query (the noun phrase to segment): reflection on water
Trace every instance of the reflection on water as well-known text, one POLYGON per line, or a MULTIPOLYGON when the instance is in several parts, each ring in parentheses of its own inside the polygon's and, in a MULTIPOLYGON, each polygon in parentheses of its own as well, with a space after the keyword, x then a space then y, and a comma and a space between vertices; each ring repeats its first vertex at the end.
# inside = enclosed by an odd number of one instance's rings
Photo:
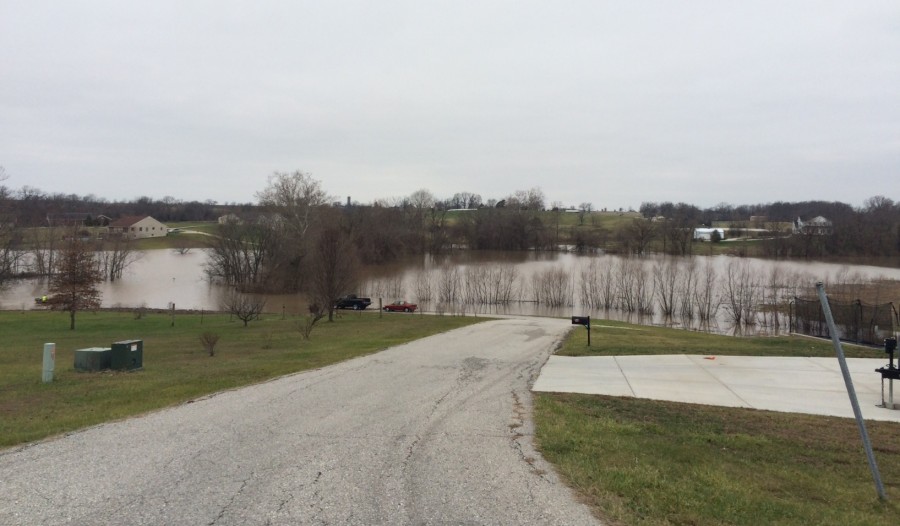
MULTIPOLYGON (((353 292, 372 297, 375 306, 399 299, 417 302, 426 310, 479 315, 503 314, 566 317, 577 315, 730 334, 741 331, 745 334, 778 334, 786 331, 788 323, 782 314, 753 312, 755 324, 736 327, 726 308, 720 308, 714 318, 705 324, 696 316, 662 315, 655 287, 662 287, 663 257, 653 256, 634 261, 643 269, 638 275, 652 295, 650 312, 626 312, 620 309, 589 307, 592 301, 585 301, 584 270, 593 264, 600 269, 616 269, 624 260, 618 256, 543 252, 489 252, 457 251, 448 254, 411 258, 391 265, 365 268, 359 290, 353 292), (554 307, 538 289, 544 276, 550 276, 550 269, 565 280, 556 282, 553 289, 563 291, 566 297, 554 307), (465 298, 484 298, 479 302, 466 302, 465 298)), ((101 288, 103 307, 146 308, 163 309, 173 302, 178 309, 217 310, 228 287, 208 282, 204 271, 207 255, 202 249, 182 254, 168 250, 147 251, 128 268, 120 281, 102 283, 101 288)), ((789 297, 820 280, 827 283, 877 279, 900 280, 900 269, 859 265, 742 259, 723 256, 696 256, 691 260, 677 260, 680 269, 692 261, 696 269, 710 268, 716 275, 720 290, 731 265, 738 261, 757 277, 756 287, 760 289, 758 301, 771 291, 782 288, 779 297, 789 297)), ((0 309, 27 309, 33 306, 34 298, 47 293, 46 280, 13 281, 0 294, 0 309)), ((309 302, 301 294, 266 295, 269 312, 304 313, 309 302)), ((626 276, 609 270, 618 287, 626 276)))

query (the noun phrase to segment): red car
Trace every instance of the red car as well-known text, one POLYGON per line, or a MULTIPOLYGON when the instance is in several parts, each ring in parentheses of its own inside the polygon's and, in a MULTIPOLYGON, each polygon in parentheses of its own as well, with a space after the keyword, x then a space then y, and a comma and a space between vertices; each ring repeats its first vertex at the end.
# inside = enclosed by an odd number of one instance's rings
POLYGON ((383 307, 383 311, 398 312, 412 312, 417 309, 417 305, 403 301, 396 301, 383 307))

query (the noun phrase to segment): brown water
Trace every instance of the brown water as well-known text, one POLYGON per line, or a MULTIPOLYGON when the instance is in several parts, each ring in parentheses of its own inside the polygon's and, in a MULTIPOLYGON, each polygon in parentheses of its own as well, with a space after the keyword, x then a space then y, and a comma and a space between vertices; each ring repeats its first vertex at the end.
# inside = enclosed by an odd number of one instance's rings
MULTIPOLYGON (((734 332, 733 324, 721 309, 712 328, 704 327, 696 320, 686 320, 676 316, 668 320, 660 314, 656 299, 652 304, 654 313, 642 315, 615 310, 592 309, 586 306, 580 291, 582 271, 593 263, 601 269, 619 266, 623 260, 619 256, 537 252, 486 252, 458 251, 447 255, 412 258, 396 264, 365 269, 359 290, 353 292, 373 298, 374 306, 400 299, 419 303, 427 310, 481 315, 496 314, 516 314, 564 317, 581 315, 637 322, 681 326, 717 332, 734 332), (507 303, 489 304, 466 302, 465 278, 481 272, 495 272, 501 268, 515 275, 507 303), (565 279, 564 301, 558 307, 535 301, 533 277, 554 269, 560 271, 565 279), (440 289, 453 286, 454 281, 457 288, 454 299, 441 299, 440 289)), ((177 309, 217 310, 228 287, 208 282, 204 270, 207 254, 197 249, 183 255, 169 250, 147 251, 126 270, 121 280, 101 284, 103 307, 164 309, 174 302, 177 309)), ((717 273, 720 288, 730 266, 740 265, 756 276, 762 291, 775 272, 781 281, 779 297, 808 292, 816 281, 831 283, 884 279, 900 281, 900 269, 860 265, 744 259, 722 256, 696 256, 692 259, 699 270, 707 265, 717 273)), ((0 309, 28 309, 33 307, 35 298, 47 293, 46 280, 22 280, 9 284, 0 294, 0 309)), ((300 294, 266 295, 268 312, 305 313, 308 300, 300 294)), ((753 333, 778 333, 784 331, 787 322, 772 320, 741 329, 753 333)), ((652 280, 654 265, 664 264, 660 256, 653 256, 632 261, 644 269, 643 280, 652 280)), ((686 266, 690 260, 675 260, 680 267, 686 266)), ((900 298, 882 298, 896 303, 900 298)))

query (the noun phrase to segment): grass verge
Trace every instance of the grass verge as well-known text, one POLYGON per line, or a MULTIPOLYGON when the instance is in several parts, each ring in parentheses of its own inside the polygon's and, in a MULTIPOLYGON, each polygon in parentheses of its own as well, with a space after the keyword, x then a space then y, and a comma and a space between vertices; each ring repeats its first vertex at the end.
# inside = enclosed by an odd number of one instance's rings
MULTIPOLYGON (((685 354, 814 357, 835 357, 831 341, 799 336, 758 337, 737 337, 711 334, 661 327, 645 326, 606 320, 592 320, 591 347, 587 347, 587 330, 578 326, 570 334, 557 354, 567 356, 599 356, 685 354)), ((848 344, 843 345, 846 357, 861 358, 881 358, 885 356, 883 350, 848 344)))
MULTIPOLYGON (((866 422, 888 498, 879 502, 854 420, 849 419, 603 396, 535 393, 536 439, 543 456, 555 465, 564 479, 610 524, 645 525, 746 525, 773 524, 896 525, 900 512, 900 424, 874 421, 866 422)), ((835 356, 829 343, 795 337, 773 338, 734 338, 598 320, 594 327, 591 348, 586 347, 586 330, 573 330, 559 353, 573 355, 669 354, 674 353, 804 356, 835 356)), ((870 349, 846 347, 847 356, 882 357, 870 349)))
POLYGON ((270 314, 244 328, 241 322, 224 315, 177 314, 173 328, 169 314, 147 313, 138 319, 134 314, 110 312, 80 313, 77 330, 69 331, 65 313, 2 311, 0 315, 0 423, 0 447, 7 447, 176 404, 214 392, 246 385, 291 373, 321 367, 447 330, 478 322, 482 318, 427 316, 380 316, 369 313, 344 314, 333 323, 320 322, 308 341, 302 339, 295 320, 270 314), (108 347, 114 340, 141 339, 144 343, 142 371, 85 373, 74 371, 74 350, 89 347, 108 347), (57 343, 55 376, 52 384, 41 383, 42 351, 44 342, 57 343), (205 353, 199 337, 206 331, 221 336, 213 357, 205 353))

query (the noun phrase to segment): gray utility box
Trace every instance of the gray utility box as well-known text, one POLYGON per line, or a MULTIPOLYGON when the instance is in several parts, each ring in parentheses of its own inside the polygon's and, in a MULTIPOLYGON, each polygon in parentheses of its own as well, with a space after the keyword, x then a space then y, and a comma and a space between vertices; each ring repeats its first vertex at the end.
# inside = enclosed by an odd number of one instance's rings
POLYGON ((75 351, 75 358, 74 365, 76 370, 81 371, 100 371, 111 367, 112 353, 111 348, 104 348, 97 347, 93 348, 80 349, 75 351))
POLYGON ((133 370, 142 368, 143 340, 127 340, 112 343, 111 348, 111 363, 110 367, 115 370, 133 370))

